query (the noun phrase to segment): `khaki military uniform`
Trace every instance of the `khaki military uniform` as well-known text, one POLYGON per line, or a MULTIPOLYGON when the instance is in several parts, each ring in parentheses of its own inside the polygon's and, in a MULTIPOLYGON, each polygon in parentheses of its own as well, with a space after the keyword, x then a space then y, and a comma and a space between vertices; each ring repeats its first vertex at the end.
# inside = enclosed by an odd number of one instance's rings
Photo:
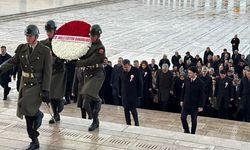
MULTIPOLYGON (((66 87, 66 70, 64 61, 53 55, 52 64, 52 77, 51 81, 50 96, 51 99, 58 99, 62 100, 62 99, 64 96, 65 91, 66 87)), ((43 40, 40 42, 47 46, 51 48, 52 50, 51 41, 48 39, 44 40, 43 40)))
POLYGON ((101 41, 99 39, 96 43, 92 43, 92 44, 86 55, 85 55, 80 59, 82 60, 77 61, 76 66, 79 67, 85 67, 84 78, 84 84, 82 88, 81 89, 80 94, 83 95, 87 96, 87 99, 94 100, 99 100, 99 92, 103 83, 105 76, 103 65, 104 60, 105 56, 105 49, 101 41))
POLYGON ((18 99, 17 112, 17 116, 22 119, 23 115, 28 116, 34 116, 38 112, 42 102, 41 95, 42 90, 49 91, 51 83, 52 65, 52 60, 51 51, 49 47, 45 46, 39 42, 38 43, 30 55, 29 50, 29 44, 22 44, 18 46, 15 52, 15 55, 6 62, 0 66, 0 70, 3 72, 7 71, 11 69, 16 65, 20 65, 22 72, 19 94, 18 99))
POLYGON ((79 92, 79 90, 80 92, 84 84, 84 75, 85 77, 84 72, 85 68, 84 67, 80 67, 75 69, 73 84, 72 93, 76 93, 75 94, 77 93, 77 107, 81 107, 82 109, 82 105, 83 101, 82 96, 79 92))

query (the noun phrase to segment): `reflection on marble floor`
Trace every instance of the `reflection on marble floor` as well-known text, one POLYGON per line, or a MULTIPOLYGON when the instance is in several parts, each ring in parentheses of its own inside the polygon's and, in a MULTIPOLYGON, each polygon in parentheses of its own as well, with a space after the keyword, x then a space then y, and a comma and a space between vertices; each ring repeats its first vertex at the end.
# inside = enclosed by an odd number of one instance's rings
MULTIPOLYGON (((249 123, 219 119, 203 117, 198 117, 198 125, 197 134, 204 136, 235 140, 239 141, 250 142, 250 125, 249 123)), ((149 110, 139 109, 139 119, 141 127, 146 127, 158 129, 161 129, 183 133, 179 114, 157 111, 153 111, 149 110)), ((102 109, 100 115, 101 121, 116 123, 121 124, 125 124, 124 113, 122 107, 113 106, 109 105, 102 105, 102 109)), ((17 93, 15 88, 13 88, 9 96, 7 101, 0 101, 0 113, 3 115, 8 115, 13 116, 10 118, 15 118, 15 113, 17 93)), ((76 104, 72 103, 74 104, 66 105, 62 115, 65 116, 72 117, 80 119, 80 113, 79 108, 76 107, 76 104)), ((48 113, 44 104, 41 109, 46 113, 48 113)), ((2 98, 2 93, 4 92, 0 88, 0 98, 2 98)), ((44 124, 48 124, 48 117, 44 122, 44 124)), ((15 87, 13 81, 10 87, 15 87)), ((61 124, 63 127, 64 121, 63 119, 61 124)), ((73 119, 70 121, 74 123, 73 119)), ((85 129, 83 127, 82 129, 86 130, 86 126, 85 129)), ((5 118, 5 116, 1 116, 5 118)))
MULTIPOLYGON (((41 147, 42 150, 71 150, 75 149, 80 150, 120 150, 124 149, 135 150, 205 150, 248 150, 250 147, 250 143, 241 141, 222 138, 197 135, 186 134, 169 130, 164 130, 152 128, 130 126, 102 121, 101 122, 100 129, 93 132, 87 132, 87 128, 91 121, 83 119, 64 116, 61 117, 61 122, 53 125, 48 124, 50 117, 47 113, 43 120, 43 124, 39 130, 40 134, 39 138, 41 147)), ((15 109, 0 107, 0 150, 4 149, 8 150, 13 149, 24 149, 30 140, 27 136, 25 126, 25 121, 16 118, 15 113, 15 109)), ((114 107, 105 106, 103 113, 105 113, 110 108, 114 111, 114 107)), ((163 117, 165 116, 159 113, 153 113, 163 117)), ((105 120, 104 114, 102 114, 102 119, 105 120)), ((67 107, 66 110, 71 109, 67 107)), ((142 113, 145 111, 139 111, 142 113)), ((159 119, 156 123, 159 123, 159 119)), ((213 124, 216 126, 219 124, 213 124)))

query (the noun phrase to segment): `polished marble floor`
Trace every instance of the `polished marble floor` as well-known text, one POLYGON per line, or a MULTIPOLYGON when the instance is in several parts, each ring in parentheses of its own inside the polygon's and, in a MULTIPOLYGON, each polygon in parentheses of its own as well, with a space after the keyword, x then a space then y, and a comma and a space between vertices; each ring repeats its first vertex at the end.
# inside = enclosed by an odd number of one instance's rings
MULTIPOLYGON (((80 111, 73 102, 72 104, 66 105, 64 110, 61 115, 63 116, 60 124, 50 126, 48 123, 50 116, 46 107, 42 105, 42 111, 46 114, 41 131, 41 135, 42 149, 50 149, 48 145, 54 145, 54 149, 60 149, 55 146, 59 145, 65 148, 74 149, 80 149, 79 147, 87 146, 87 149, 105 149, 109 150, 110 147, 115 147, 119 149, 150 149, 148 144, 158 145, 157 149, 163 150, 165 146, 169 146, 169 150, 190 149, 230 149, 249 149, 250 143, 250 123, 203 117, 198 117, 198 123, 197 136, 188 135, 182 134, 182 128, 179 114, 157 111, 138 109, 139 114, 140 128, 134 127, 129 127, 125 125, 124 113, 122 107, 107 105, 102 105, 102 109, 100 114, 101 124, 101 128, 99 132, 92 134, 87 132, 87 127, 90 123, 89 120, 80 119, 80 111), (132 143, 126 144, 126 141, 117 141, 117 139, 124 140, 124 137, 127 141, 132 139, 132 143), (97 137, 101 138, 104 141, 96 141, 97 137), (106 141, 111 137, 116 139, 106 141), (142 146, 141 148, 133 147, 135 146, 142 146), (99 144, 107 142, 106 145, 99 144), (118 144, 123 142, 122 146, 118 144), (140 144, 136 143, 140 140, 140 144), (57 142, 56 145, 52 142, 57 142), (179 147, 181 142, 181 148, 179 147), (114 145, 115 143, 119 145, 114 145)), ((0 137, 0 146, 8 147, 8 145, 1 145, 1 143, 6 143, 1 141, 13 141, 16 137, 20 140, 12 145, 22 149, 28 141, 24 128, 24 122, 16 118, 16 103, 17 93, 14 87, 14 81, 10 84, 13 87, 7 101, 0 101, 0 137), (14 136, 17 132, 18 136, 14 136)), ((3 90, 0 88, 0 97, 2 97, 3 90)))
MULTIPOLYGON (((100 24, 103 29, 102 39, 107 51, 107 55, 114 64, 119 56, 126 58, 142 60, 150 60, 154 57, 157 61, 161 59, 163 54, 173 55, 174 51, 179 51, 180 55, 184 55, 186 51, 190 51, 192 55, 199 54, 203 56, 204 51, 207 46, 211 47, 215 54, 220 54, 223 48, 227 48, 231 52, 231 47, 230 40, 237 33, 241 41, 239 48, 241 53, 247 55, 250 50, 250 40, 249 36, 250 28, 250 0, 123 0, 105 5, 108 0, 102 0, 103 4, 95 7, 95 3, 91 7, 75 10, 74 9, 65 12, 32 17, 21 19, 13 19, 7 22, 0 22, 0 45, 6 45, 10 52, 13 53, 17 45, 21 42, 25 42, 23 31, 28 24, 33 23, 38 25, 41 32, 40 39, 45 39, 44 25, 47 20, 53 19, 57 22, 59 26, 68 21, 78 19, 83 19, 92 24, 96 23, 100 24)), ((20 6, 23 3, 14 1, 13 2, 20 6)), ((8 10, 2 10, 8 14, 8 10)), ((49 1, 44 1, 45 5, 49 1)), ((33 5, 36 3, 32 1, 33 5)))
MULTIPOLYGON (((75 117, 61 116, 61 122, 53 125, 49 125, 48 122, 50 118, 50 115, 46 114, 43 120, 43 124, 39 130, 40 134, 39 138, 41 147, 39 148, 42 150, 74 150, 72 149, 81 150, 120 150, 124 149, 131 150, 200 150, 246 150, 250 149, 250 143, 237 140, 200 135, 192 135, 170 130, 165 130, 153 128, 129 126, 110 122, 101 121, 100 129, 93 132, 88 132, 87 129, 91 121, 75 117)), ((13 149, 25 149, 30 140, 27 136, 25 126, 25 121, 16 118, 15 113, 15 109, 0 107, 0 149, 8 150, 13 149)), ((112 107, 104 107, 104 113, 109 109, 115 109, 112 107)), ((106 117, 100 117, 104 120, 106 117)), ((153 113, 159 115, 161 113, 153 113)))
POLYGON ((47 9, 55 8, 68 6, 91 2, 97 1, 99 0, 42 0, 38 1, 30 0, 1 0, 0 3, 0 16, 9 15, 20 13, 24 13, 32 11, 36 11, 40 10, 47 9))
MULTIPOLYGON (((134 0, 110 2, 106 5, 106 0, 102 0, 103 4, 96 6, 92 3, 92 7, 51 14, 20 18, 13 18, 12 20, 0 22, 0 45, 6 45, 10 53, 13 54, 16 47, 20 42, 25 42, 23 34, 24 29, 28 24, 33 23, 38 25, 41 33, 40 39, 46 38, 43 29, 45 22, 50 19, 54 19, 60 26, 67 21, 78 19, 84 19, 91 23, 97 23, 101 25, 103 29, 103 33, 102 38, 107 50, 107 54, 110 59, 114 63, 119 56, 132 59, 147 60, 154 58, 158 60, 165 54, 172 55, 174 51, 178 50, 182 56, 188 49, 193 55, 198 54, 203 55, 204 48, 210 45, 215 54, 219 54, 223 48, 231 48, 230 41, 234 34, 237 34, 241 40, 240 48, 240 52, 244 54, 248 54, 250 50, 250 39, 249 35, 250 29, 250 0, 140 0, 136 1, 134 0)), ((100 117, 102 121, 99 132, 87 133, 87 126, 91 123, 87 120, 80 119, 80 111, 76 107, 74 103, 66 106, 62 114, 62 121, 59 125, 48 126, 49 114, 43 105, 42 109, 46 114, 41 132, 40 140, 42 145, 41 149, 105 149, 109 150, 116 149, 149 149, 166 150, 199 149, 214 149, 219 150, 230 149, 250 149, 249 145, 250 139, 250 126, 248 123, 200 117, 199 116, 197 136, 182 134, 182 130, 179 114, 139 109, 140 128, 126 126, 122 108, 108 105, 103 105, 100 117)), ((4 102, 0 100, 0 149, 23 149, 29 140, 24 129, 24 122, 15 117, 15 113, 17 94, 14 81, 11 84, 12 90, 8 100, 4 102)), ((71 1, 53 0, 53 6, 50 1, 39 1, 39 7, 34 7, 38 1, 6 1, 4 0, 0 2, 0 20, 6 15, 37 10, 49 9, 50 8, 56 10, 61 7, 84 3, 82 1, 71 1), (11 7, 5 7, 11 5, 11 7)), ((0 88, 0 97, 2 97, 3 90, 0 88)))

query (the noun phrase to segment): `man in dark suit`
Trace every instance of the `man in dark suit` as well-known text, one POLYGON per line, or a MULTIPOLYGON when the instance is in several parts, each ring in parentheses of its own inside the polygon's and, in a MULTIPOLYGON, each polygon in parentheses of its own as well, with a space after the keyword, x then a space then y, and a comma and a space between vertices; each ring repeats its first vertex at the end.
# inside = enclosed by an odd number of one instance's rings
POLYGON ((225 59, 228 59, 229 60, 231 55, 228 51, 227 53, 227 49, 223 49, 223 53, 221 55, 221 60, 223 63, 225 59))
POLYGON ((121 57, 118 58, 118 63, 115 65, 114 65, 111 76, 110 83, 110 84, 112 88, 113 103, 116 105, 120 105, 120 98, 117 96, 119 95, 118 92, 118 82, 120 74, 122 70, 122 64, 123 58, 121 57))
POLYGON ((157 71, 159 68, 157 64, 155 64, 155 59, 152 59, 151 62, 151 64, 149 64, 149 67, 151 71, 157 71))
POLYGON ((174 79, 173 73, 169 70, 168 65, 169 64, 163 64, 161 68, 162 69, 157 72, 156 81, 156 87, 155 87, 158 92, 158 96, 162 109, 162 111, 167 111, 169 108, 170 100, 170 96, 173 95, 174 79))
POLYGON ((249 68, 245 70, 246 77, 245 75, 241 80, 241 81, 239 89, 239 95, 241 102, 241 107, 243 111, 243 115, 244 121, 249 122, 250 122, 250 70, 249 68))
POLYGON ((237 36, 236 34, 232 40, 231 41, 233 54, 235 50, 239 50, 239 46, 240 42, 239 38, 237 36))
POLYGON ((190 114, 192 123, 191 134, 195 134, 197 125, 197 118, 198 112, 202 112, 205 99, 204 86, 204 85, 203 81, 199 78, 197 76, 198 69, 196 67, 192 66, 193 67, 188 68, 188 78, 184 82, 184 86, 182 92, 180 105, 182 106, 181 118, 182 124, 184 131, 184 133, 190 133, 189 127, 188 125, 187 118, 188 114, 190 114))
POLYGON ((234 67, 237 67, 241 59, 241 53, 240 55, 238 50, 234 50, 234 52, 232 56, 233 62, 234 67))
POLYGON ((206 64, 208 63, 208 57, 209 55, 213 56, 213 52, 211 51, 210 47, 207 47, 204 53, 203 61, 205 65, 206 64))
POLYGON ((112 88, 110 84, 111 77, 112 71, 113 70, 112 66, 108 65, 108 59, 109 58, 105 57, 104 62, 105 78, 105 79, 102 86, 99 94, 101 98, 105 104, 114 104, 113 101, 112 92, 112 88))
MULTIPOLYGON (((0 84, 4 89, 4 96, 3 100, 7 100, 7 97, 11 89, 9 86, 9 82, 11 82, 11 77, 13 73, 13 69, 11 70, 10 70, 4 73, 0 76, 0 84)), ((0 64, 2 64, 7 60, 11 58, 11 54, 10 56, 6 51, 6 46, 1 46, 0 64)))
POLYGON ((223 70, 221 70, 220 73, 220 77, 216 80, 214 96, 216 98, 217 102, 218 110, 218 114, 219 118, 229 119, 228 118, 228 113, 229 105, 230 101, 233 101, 233 88, 232 79, 226 76, 226 72, 223 70))
POLYGON ((184 63, 187 64, 187 62, 189 59, 192 63, 193 62, 193 58, 194 59, 192 55, 191 55, 189 51, 188 52, 187 50, 186 55, 184 58, 184 63))
POLYGON ((208 72, 208 68, 205 66, 202 67, 202 72, 200 76, 199 77, 204 83, 204 89, 205 97, 204 110, 202 114, 205 116, 209 116, 210 114, 209 110, 210 108, 210 102, 212 99, 212 77, 209 76, 208 72))
POLYGON ((161 69, 162 65, 166 63, 166 65, 167 63, 170 68, 170 63, 169 59, 168 59, 166 54, 164 54, 162 59, 160 60, 159 65, 161 69))
POLYGON ((181 57, 177 51, 176 51, 174 56, 173 54, 171 61, 173 65, 174 66, 178 66, 179 62, 179 59, 181 59, 181 57))
POLYGON ((119 95, 120 95, 122 99, 122 103, 124 108, 125 116, 127 125, 131 125, 130 112, 131 112, 134 119, 135 125, 135 126, 139 126, 139 123, 137 110, 139 99, 140 98, 142 97, 143 89, 143 82, 141 74, 139 70, 140 69, 134 68, 136 67, 131 66, 130 62, 128 59, 124 59, 123 62, 123 70, 119 79, 119 95))

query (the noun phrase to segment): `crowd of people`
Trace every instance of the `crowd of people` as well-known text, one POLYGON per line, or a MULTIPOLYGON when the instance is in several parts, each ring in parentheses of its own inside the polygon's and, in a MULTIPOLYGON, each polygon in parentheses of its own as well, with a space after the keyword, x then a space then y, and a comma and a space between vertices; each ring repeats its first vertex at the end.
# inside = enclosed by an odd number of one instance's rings
MULTIPOLYGON (((179 113, 181 110, 180 102, 185 79, 187 78, 187 70, 192 66, 196 66, 198 70, 198 76, 204 83, 205 96, 204 109, 200 114, 200 115, 212 117, 217 117, 227 119, 250 121, 247 117, 246 112, 244 108, 250 107, 250 104, 241 100, 241 90, 240 92, 241 79, 245 77, 246 73, 250 66, 250 53, 246 56, 239 53, 238 48, 240 40, 235 36, 232 40, 232 54, 227 49, 223 49, 222 55, 215 55, 211 49, 207 47, 202 58, 198 55, 192 56, 190 52, 186 52, 184 58, 177 52, 171 57, 171 61, 165 54, 158 64, 153 58, 150 63, 144 60, 139 63, 139 60, 134 60, 132 66, 139 69, 143 82, 142 94, 137 103, 136 104, 139 108, 159 110, 179 113)), ((104 62, 105 78, 99 94, 104 104, 122 105, 122 102, 119 84, 120 77, 123 70, 123 59, 121 56, 113 67, 110 61, 105 57, 104 62)), ((66 71, 67 77, 64 98, 65 100, 64 105, 70 104, 70 100, 77 101, 78 82, 76 82, 77 78, 77 70, 74 64, 69 61, 66 65, 66 71), (76 74, 74 78, 75 71, 76 74)), ((11 77, 13 74, 13 79, 16 79, 16 74, 20 73, 20 68, 16 67, 13 71, 9 71, 1 75, 1 85, 4 89, 4 100, 6 100, 10 90, 8 83, 11 81, 11 77)), ((6 51, 6 46, 2 46, 1 49, 0 63, 2 63, 11 57, 6 51)), ((20 79, 20 74, 17 77, 17 89, 19 89, 20 79)))
POLYGON ((122 105, 124 109, 126 124, 131 125, 130 113, 134 120, 135 126, 139 126, 139 117, 137 112, 137 108, 150 109, 173 112, 181 112, 181 120, 183 127, 185 133, 195 134, 197 125, 197 116, 199 112, 202 116, 216 117, 227 119, 250 121, 250 53, 246 56, 239 54, 239 45, 240 41, 236 35, 232 40, 232 55, 224 48, 222 55, 214 55, 213 51, 208 47, 205 49, 203 60, 198 54, 194 57, 188 51, 183 59, 176 51, 170 61, 165 54, 158 65, 153 58, 149 64, 146 60, 134 60, 132 65, 129 59, 118 58, 118 62, 113 67, 105 54, 106 50, 100 39, 102 32, 101 27, 97 24, 90 26, 87 22, 82 22, 86 28, 83 34, 89 37, 91 45, 85 55, 76 60, 66 60, 58 57, 53 51, 52 42, 57 31, 57 26, 53 20, 46 21, 45 28, 47 38, 43 40, 38 40, 40 32, 37 26, 33 24, 28 25, 25 29, 25 33, 26 43, 22 43, 17 47, 13 56, 8 54, 6 46, 1 46, 0 65, 0 84, 3 88, 3 100, 5 101, 11 89, 9 86, 11 79, 17 80, 16 85, 18 93, 19 92, 17 104, 17 116, 21 119, 25 118, 27 131, 29 137, 31 142, 28 146, 27 150, 33 150, 40 147, 38 136, 40 135, 38 130, 42 124, 44 114, 40 109, 42 102, 52 109, 52 117, 49 121, 49 124, 54 124, 61 121, 60 114, 63 110, 65 105, 70 104, 72 99, 81 110, 82 118, 92 119, 92 122, 87 131, 93 131, 99 128, 99 114, 102 103, 116 105, 122 105), (188 126, 187 117, 189 114, 191 115, 192 124, 191 133, 188 126))
MULTIPOLYGON (((138 102, 138 107, 146 109, 150 109, 173 112, 181 112, 180 102, 185 79, 187 78, 187 72, 189 67, 193 66, 197 67, 198 71, 197 75, 204 83, 205 96, 204 109, 200 114, 200 115, 212 117, 217 117, 227 119, 250 121, 247 117, 247 113, 250 106, 249 102, 241 100, 242 91, 241 86, 241 80, 245 77, 249 79, 246 75, 250 66, 250 52, 246 57, 238 52, 239 39, 235 36, 232 40, 232 54, 227 49, 223 49, 222 55, 215 55, 211 49, 207 47, 202 58, 198 55, 192 56, 190 52, 186 52, 184 59, 177 51, 172 57, 170 61, 166 55, 164 55, 157 65, 153 58, 150 63, 144 60, 139 63, 139 60, 134 60, 133 66, 140 70, 143 81, 143 93, 138 102)), ((119 57, 117 63, 112 67, 107 58, 105 60, 104 65, 106 76, 104 83, 100 92, 100 95, 104 103, 115 105, 122 105, 121 97, 119 97, 119 76, 122 74, 123 58, 119 57)), ((248 89, 248 90, 250 94, 250 89, 248 89)))

